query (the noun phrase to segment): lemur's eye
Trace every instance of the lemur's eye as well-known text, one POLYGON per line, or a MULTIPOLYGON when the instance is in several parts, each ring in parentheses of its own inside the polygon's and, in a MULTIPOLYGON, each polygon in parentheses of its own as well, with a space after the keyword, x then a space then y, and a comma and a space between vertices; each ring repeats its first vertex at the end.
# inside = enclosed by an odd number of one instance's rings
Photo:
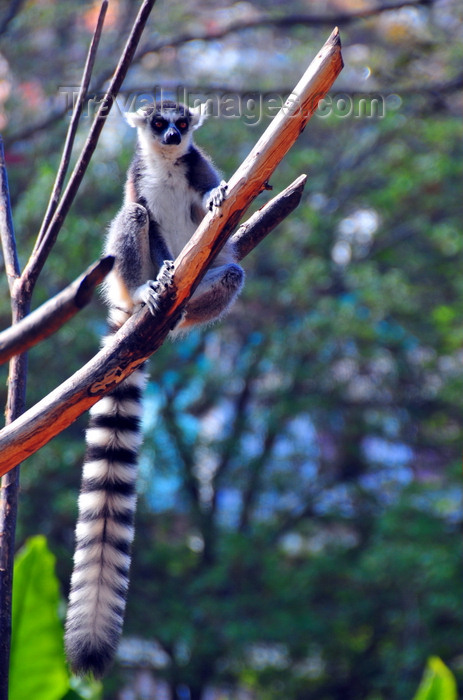
POLYGON ((183 131, 187 129, 188 127, 188 121, 185 119, 181 119, 176 122, 176 127, 181 131, 183 131))
POLYGON ((162 131, 166 128, 167 124, 167 123, 164 119, 160 118, 154 121, 152 125, 155 130, 158 131, 162 131))

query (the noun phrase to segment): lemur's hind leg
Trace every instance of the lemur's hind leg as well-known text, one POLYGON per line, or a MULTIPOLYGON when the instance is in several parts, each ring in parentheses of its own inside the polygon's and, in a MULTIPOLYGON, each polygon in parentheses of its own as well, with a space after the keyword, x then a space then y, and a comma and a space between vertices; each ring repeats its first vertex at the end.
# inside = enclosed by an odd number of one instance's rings
POLYGON ((149 236, 149 217, 145 207, 136 203, 127 203, 121 209, 111 225, 106 243, 105 252, 115 256, 115 263, 112 271, 105 282, 105 294, 109 306, 132 314, 141 305, 146 304, 153 314, 159 306, 158 297, 161 292, 172 285, 174 266, 172 260, 165 260, 156 276, 156 268, 151 259, 149 236))
POLYGON ((207 272, 188 303, 181 323, 176 327, 180 330, 186 329, 189 325, 207 323, 220 318, 231 305, 241 290, 244 282, 244 271, 237 263, 230 263, 212 268, 207 272))

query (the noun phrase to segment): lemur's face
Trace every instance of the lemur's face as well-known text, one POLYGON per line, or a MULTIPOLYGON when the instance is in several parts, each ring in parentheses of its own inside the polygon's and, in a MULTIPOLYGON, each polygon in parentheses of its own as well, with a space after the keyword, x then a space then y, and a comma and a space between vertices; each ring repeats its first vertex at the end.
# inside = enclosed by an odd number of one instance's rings
POLYGON ((183 114, 178 110, 157 110, 149 119, 149 124, 153 137, 165 146, 179 145, 188 132, 190 127, 190 122, 188 117, 184 112, 183 114))
POLYGON ((201 108, 191 109, 184 105, 169 101, 164 102, 142 108, 136 112, 127 114, 126 117, 129 124, 137 128, 140 141, 146 152, 172 154, 168 157, 174 157, 174 154, 180 155, 188 150, 191 140, 192 132, 199 127, 203 119, 201 108))

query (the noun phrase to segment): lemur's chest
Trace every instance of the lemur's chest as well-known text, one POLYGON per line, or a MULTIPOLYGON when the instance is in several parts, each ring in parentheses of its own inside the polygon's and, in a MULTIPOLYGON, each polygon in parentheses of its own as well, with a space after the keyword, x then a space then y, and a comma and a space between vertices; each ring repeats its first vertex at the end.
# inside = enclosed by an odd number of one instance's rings
POLYGON ((144 173, 139 183, 139 193, 144 198, 161 234, 164 238, 173 256, 176 257, 195 230, 197 225, 193 219, 194 213, 201 204, 198 194, 189 185, 184 164, 169 164, 169 168, 163 167, 156 167, 150 164, 146 165, 144 173))

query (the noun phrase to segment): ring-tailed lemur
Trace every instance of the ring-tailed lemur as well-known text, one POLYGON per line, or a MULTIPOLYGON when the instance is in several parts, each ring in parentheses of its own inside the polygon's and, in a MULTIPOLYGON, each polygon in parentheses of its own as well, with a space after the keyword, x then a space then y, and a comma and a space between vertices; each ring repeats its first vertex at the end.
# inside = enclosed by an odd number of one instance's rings
MULTIPOLYGON (((138 132, 138 146, 128 173, 123 206, 109 228, 104 252, 115 256, 114 268, 105 282, 104 291, 109 310, 110 333, 114 332, 144 303, 152 310, 156 309, 159 289, 172 281, 172 263, 191 236, 207 210, 220 205, 226 193, 226 185, 219 177, 207 156, 193 143, 192 132, 204 121, 200 109, 193 110, 183 105, 165 101, 126 116, 128 121, 138 132)), ((141 442, 140 425, 142 392, 145 384, 145 371, 138 369, 113 391, 92 407, 86 436, 87 448, 84 462, 76 537, 76 547, 66 626, 66 651, 72 669, 80 675, 91 671, 97 678, 103 674, 114 655, 121 633, 129 578, 130 550, 134 532, 135 488, 137 455, 141 442)), ((178 329, 215 320, 232 304, 243 285, 244 272, 236 263, 232 246, 227 244, 218 255, 188 303, 178 329)))

